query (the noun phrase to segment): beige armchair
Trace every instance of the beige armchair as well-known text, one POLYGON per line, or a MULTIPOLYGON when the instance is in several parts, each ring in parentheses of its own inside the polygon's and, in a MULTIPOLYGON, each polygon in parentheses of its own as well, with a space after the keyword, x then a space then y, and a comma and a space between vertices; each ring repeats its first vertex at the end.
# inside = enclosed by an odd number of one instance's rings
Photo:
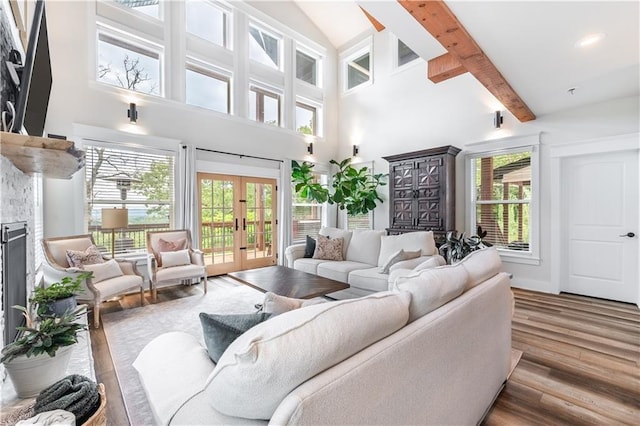
POLYGON ((169 231, 156 231, 147 233, 147 249, 149 258, 147 264, 149 269, 150 285, 155 302, 157 294, 157 288, 167 286, 182 284, 192 284, 192 280, 196 279, 203 283, 203 287, 205 294, 207 291, 207 278, 204 260, 204 254, 199 250, 192 248, 191 236, 189 230, 173 230, 169 231), (184 258, 184 261, 177 261, 175 265, 163 265, 163 255, 166 259, 166 251, 178 251, 187 250, 188 256, 184 258))
MULTIPOLYGON (((96 282, 92 279, 85 280, 83 284, 83 291, 76 296, 76 300, 88 303, 93 306, 94 318, 94 326, 98 328, 99 324, 100 303, 109 299, 135 290, 140 290, 141 307, 144 303, 144 279, 138 272, 135 264, 129 261, 116 259, 123 275, 96 282)), ((67 258, 67 250, 83 251, 94 244, 93 237, 89 234, 72 236, 43 239, 42 244, 44 255, 46 261, 43 265, 44 279, 45 286, 59 281, 65 276, 74 276, 84 271, 77 267, 71 267, 67 258)), ((104 261, 111 258, 103 257, 104 261)))

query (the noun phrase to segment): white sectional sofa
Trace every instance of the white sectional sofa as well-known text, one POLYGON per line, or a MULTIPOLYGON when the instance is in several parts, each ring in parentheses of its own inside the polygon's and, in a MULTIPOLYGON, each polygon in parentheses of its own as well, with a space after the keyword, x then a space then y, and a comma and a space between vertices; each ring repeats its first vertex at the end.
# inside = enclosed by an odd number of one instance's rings
POLYGON ((181 332, 162 334, 143 349, 134 363, 155 416, 154 423, 183 425, 242 424, 336 424, 471 425, 479 423, 506 381, 510 365, 512 296, 507 273, 500 272, 500 259, 494 248, 475 252, 458 264, 412 272, 395 280, 393 289, 361 298, 330 302, 304 307, 275 316, 249 329, 228 346, 216 364, 211 361, 200 338, 181 332))
POLYGON ((400 250, 411 251, 421 250, 423 255, 417 258, 399 262, 390 267, 390 272, 399 269, 411 269, 436 255, 438 264, 445 264, 444 260, 438 253, 432 231, 410 233, 394 236, 387 236, 385 231, 369 230, 359 230, 349 231, 324 226, 320 231, 320 235, 343 239, 343 256, 345 260, 339 261, 316 259, 303 257, 305 252, 305 244, 298 244, 287 247, 285 251, 286 265, 291 268, 350 284, 351 288, 338 293, 348 297, 360 297, 376 292, 387 290, 389 285, 389 274, 380 272, 384 264, 396 253, 400 250))

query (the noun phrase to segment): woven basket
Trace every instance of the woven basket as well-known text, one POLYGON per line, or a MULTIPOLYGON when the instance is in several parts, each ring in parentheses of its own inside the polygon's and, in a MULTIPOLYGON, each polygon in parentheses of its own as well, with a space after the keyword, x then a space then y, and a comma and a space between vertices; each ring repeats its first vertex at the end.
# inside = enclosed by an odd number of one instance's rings
POLYGON ((106 398, 104 385, 101 383, 97 386, 99 386, 99 393, 101 400, 100 405, 96 412, 82 425, 84 426, 106 426, 106 405, 107 401, 106 398))

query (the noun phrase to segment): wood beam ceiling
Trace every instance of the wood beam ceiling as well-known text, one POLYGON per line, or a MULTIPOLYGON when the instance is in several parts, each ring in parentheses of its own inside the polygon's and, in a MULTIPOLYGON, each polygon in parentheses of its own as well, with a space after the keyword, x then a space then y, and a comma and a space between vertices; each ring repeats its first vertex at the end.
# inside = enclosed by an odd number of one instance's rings
POLYGON ((384 30, 385 26, 383 25, 370 14, 361 6, 359 6, 362 11, 377 31, 380 32, 384 30))
POLYGON ((510 85, 451 11, 442 0, 397 0, 437 41, 439 41, 449 53, 429 61, 429 78, 436 83, 463 73, 462 69, 468 71, 494 95, 519 121, 524 122, 536 119, 533 113, 510 85), (432 60, 434 68, 433 73, 431 69, 432 60), (461 65, 458 67, 456 61, 461 65))

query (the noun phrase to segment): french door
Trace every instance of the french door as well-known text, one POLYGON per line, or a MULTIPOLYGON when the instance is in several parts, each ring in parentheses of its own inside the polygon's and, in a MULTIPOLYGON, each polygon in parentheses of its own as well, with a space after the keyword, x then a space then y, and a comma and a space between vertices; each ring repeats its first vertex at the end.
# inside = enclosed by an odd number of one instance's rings
POLYGON ((277 218, 276 208, 277 204, 276 183, 275 179, 270 179, 203 173, 198 173, 199 210, 200 214, 200 238, 202 250, 205 254, 205 263, 208 275, 218 275, 230 272, 267 266, 276 264, 277 218))

